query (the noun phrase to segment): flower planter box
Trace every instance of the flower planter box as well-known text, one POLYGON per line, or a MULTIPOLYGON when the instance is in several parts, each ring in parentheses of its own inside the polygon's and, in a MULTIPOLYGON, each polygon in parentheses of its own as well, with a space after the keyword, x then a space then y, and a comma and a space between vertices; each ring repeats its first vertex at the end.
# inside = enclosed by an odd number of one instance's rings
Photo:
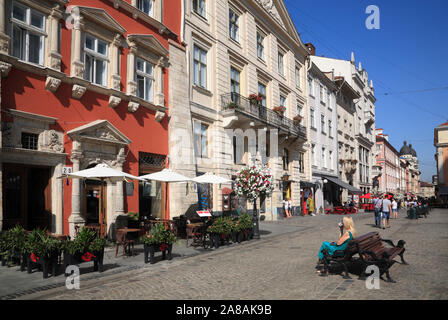
MULTIPOLYGON (((76 253, 72 255, 67 252, 64 252, 64 269, 65 271, 69 265, 77 265, 86 262, 94 261, 94 271, 103 272, 104 270, 103 264, 104 254, 104 248, 100 251, 86 252, 80 253, 76 253)), ((64 271, 66 277, 69 275, 64 271)))
POLYGON ((172 243, 171 245, 163 244, 146 244, 145 242, 144 247, 144 262, 147 263, 153 264, 155 263, 154 254, 157 252, 162 252, 162 259, 165 260, 165 259, 170 260, 172 259, 172 243), (148 258, 149 255, 149 260, 148 258))
POLYGON ((249 240, 253 239, 253 229, 247 229, 243 231, 243 238, 245 241, 249 241, 249 240))
POLYGON ((219 240, 221 245, 229 245, 230 243, 230 236, 231 238, 230 234, 226 234, 222 233, 223 234, 219 234, 219 240))
POLYGON ((56 275, 58 264, 58 260, 61 252, 54 252, 48 256, 44 256, 40 257, 32 253, 26 255, 26 265, 27 273, 32 273, 32 270, 36 268, 39 270, 42 270, 44 279, 48 278, 49 273, 51 268, 51 273, 54 278, 56 275))

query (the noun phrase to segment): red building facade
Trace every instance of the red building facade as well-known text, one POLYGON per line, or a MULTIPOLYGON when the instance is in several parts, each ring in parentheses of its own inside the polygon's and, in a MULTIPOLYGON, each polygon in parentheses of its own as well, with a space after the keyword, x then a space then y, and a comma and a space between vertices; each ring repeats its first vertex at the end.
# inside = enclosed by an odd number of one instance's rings
MULTIPOLYGON (((19 223, 28 229, 44 227, 55 233, 74 234, 74 226, 98 222, 99 202, 99 184, 94 181, 67 180, 59 178, 65 170, 79 171, 103 163, 120 170, 136 175, 158 171, 167 165, 168 145, 169 43, 179 44, 178 36, 181 22, 181 1, 142 0, 0 0, 0 69, 2 74, 1 87, 1 149, 0 153, 1 191, 0 222, 3 230, 19 223)), ((125 182, 107 183, 105 198, 106 223, 110 233, 117 216, 135 210, 143 215, 164 216, 164 189, 162 185, 125 182)))

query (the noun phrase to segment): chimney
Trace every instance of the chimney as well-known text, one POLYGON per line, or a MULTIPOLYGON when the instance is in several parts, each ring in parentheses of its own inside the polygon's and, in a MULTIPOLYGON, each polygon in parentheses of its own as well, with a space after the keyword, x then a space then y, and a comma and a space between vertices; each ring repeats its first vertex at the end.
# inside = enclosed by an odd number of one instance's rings
POLYGON ((351 62, 354 63, 355 63, 355 59, 354 52, 351 52, 351 62))
POLYGON ((315 46, 311 43, 306 43, 305 45, 308 49, 311 55, 315 56, 315 51, 316 53, 315 46))

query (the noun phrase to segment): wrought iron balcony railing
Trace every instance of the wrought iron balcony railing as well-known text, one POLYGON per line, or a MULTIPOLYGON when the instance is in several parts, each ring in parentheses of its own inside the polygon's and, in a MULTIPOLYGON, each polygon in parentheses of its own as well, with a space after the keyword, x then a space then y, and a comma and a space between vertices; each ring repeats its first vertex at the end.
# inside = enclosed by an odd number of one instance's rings
POLYGON ((276 112, 260 105, 252 103, 248 98, 236 93, 221 94, 221 101, 222 111, 231 110, 247 115, 270 125, 277 127, 306 140, 307 136, 306 133, 306 129, 303 125, 297 124, 293 120, 288 118, 285 116, 281 116, 276 112))

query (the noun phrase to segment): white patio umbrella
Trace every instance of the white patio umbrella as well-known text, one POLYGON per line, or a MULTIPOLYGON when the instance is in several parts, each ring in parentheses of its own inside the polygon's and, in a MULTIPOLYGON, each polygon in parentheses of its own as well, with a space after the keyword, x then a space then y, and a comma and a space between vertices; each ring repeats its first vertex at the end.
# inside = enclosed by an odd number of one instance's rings
POLYGON ((168 183, 179 182, 186 182, 191 181, 191 179, 187 177, 177 173, 171 170, 171 169, 166 168, 161 171, 150 174, 144 175, 139 177, 140 179, 157 181, 164 182, 166 183, 165 188, 166 188, 165 197, 165 218, 167 218, 166 212, 167 214, 166 206, 167 208, 168 187, 168 183))
POLYGON ((191 180, 197 183, 220 184, 233 182, 232 181, 232 180, 218 176, 212 173, 213 172, 208 172, 204 174, 196 177, 192 179, 191 180))
POLYGON ((103 186, 103 181, 108 180, 112 182, 129 179, 136 180, 143 180, 136 176, 114 169, 110 167, 106 164, 99 164, 92 168, 86 169, 71 173, 64 174, 59 178, 73 178, 86 179, 99 180, 101 181, 100 198, 101 207, 100 214, 100 232, 102 238, 103 236, 103 219, 104 215, 103 186))
POLYGON ((232 180, 218 176, 212 173, 213 172, 208 172, 204 174, 196 177, 191 180, 194 181, 194 182, 204 184, 217 184, 230 183, 233 181, 232 180))

